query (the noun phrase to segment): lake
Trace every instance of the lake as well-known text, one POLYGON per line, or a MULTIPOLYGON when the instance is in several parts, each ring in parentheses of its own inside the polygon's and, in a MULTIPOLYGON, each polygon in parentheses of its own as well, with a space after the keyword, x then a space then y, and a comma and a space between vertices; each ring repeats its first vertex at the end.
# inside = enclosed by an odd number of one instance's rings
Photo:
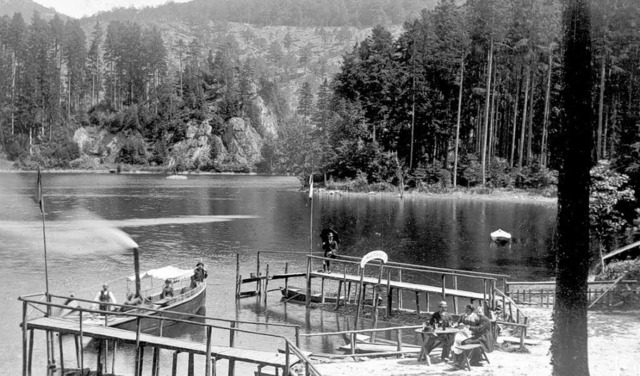
MULTIPOLYGON (((256 298, 243 299, 237 305, 234 298, 236 254, 240 255, 242 275, 255 272, 256 251, 287 251, 289 255, 264 253, 261 257, 262 265, 269 263, 272 272, 283 271, 285 262, 289 262, 289 270, 304 271, 308 251, 321 252, 320 230, 330 226, 340 234, 340 254, 361 256, 372 250, 384 250, 392 261, 506 274, 513 280, 546 280, 554 275, 550 250, 555 224, 556 209, 554 204, 425 197, 400 198, 392 196, 369 195, 315 194, 312 214, 307 192, 300 192, 297 178, 223 175, 191 176, 186 180, 172 180, 163 175, 69 174, 43 174, 49 278, 49 289, 53 293, 93 297, 103 282, 133 274, 132 252, 125 247, 128 236, 139 245, 142 270, 183 262, 203 260, 209 268, 206 315, 251 321, 295 323, 312 332, 339 330, 349 326, 349 319, 320 309, 307 310, 301 305, 280 303, 279 291, 269 292, 268 305, 256 298), (499 248, 489 240, 489 233, 500 228, 513 234, 512 245, 499 248)), ((15 374, 21 370, 21 331, 19 327, 22 309, 18 296, 45 291, 42 223, 34 199, 36 174, 0 174, 0 175, 0 280, 5 288, 0 305, 0 364, 15 374)), ((329 353, 341 340, 303 340, 303 348, 329 353)), ((34 351, 34 373, 44 375, 46 357, 43 335, 34 351)), ((235 345, 274 350, 269 338, 255 339, 239 335, 235 345)), ((172 335, 202 340, 202 330, 175 328, 172 335)), ((122 374, 133 367, 124 360, 117 373, 122 374)), ((280 286, 274 282, 269 288, 280 286)))

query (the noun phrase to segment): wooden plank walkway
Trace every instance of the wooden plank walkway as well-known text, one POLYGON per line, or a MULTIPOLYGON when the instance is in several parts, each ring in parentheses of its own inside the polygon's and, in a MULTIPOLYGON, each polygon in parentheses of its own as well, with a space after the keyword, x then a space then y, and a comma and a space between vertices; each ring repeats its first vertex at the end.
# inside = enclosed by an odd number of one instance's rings
MULTIPOLYGON (((224 359, 284 368, 286 363, 286 355, 280 353, 211 345, 211 355, 217 360, 224 359)), ((139 338, 142 345, 183 352, 190 352, 200 355, 206 355, 206 344, 193 342, 166 337, 162 337, 141 333, 139 338)), ((77 321, 65 319, 46 317, 42 317, 28 321, 26 329, 34 329, 54 331, 63 334, 80 335, 80 329, 77 321)), ((83 336, 102 339, 117 340, 132 344, 136 344, 136 332, 104 326, 83 325, 83 336)), ((292 354, 290 358, 291 366, 300 360, 292 354)))
MULTIPOLYGON (((442 294, 442 287, 432 286, 421 284, 417 284, 405 282, 393 281, 393 279, 390 283, 391 288, 418 292, 422 292, 438 294, 442 294)), ((361 277, 354 275, 347 274, 346 276, 342 273, 336 272, 332 273, 320 272, 312 272, 311 277, 330 279, 340 281, 354 282, 359 283, 361 277)), ((451 296, 476 300, 483 300, 485 297, 483 293, 471 292, 469 291, 445 288, 445 293, 447 296, 451 296)), ((379 279, 372 277, 364 277, 363 282, 368 285, 377 285, 379 279)), ((387 286, 387 280, 383 278, 380 282, 381 286, 387 286)))

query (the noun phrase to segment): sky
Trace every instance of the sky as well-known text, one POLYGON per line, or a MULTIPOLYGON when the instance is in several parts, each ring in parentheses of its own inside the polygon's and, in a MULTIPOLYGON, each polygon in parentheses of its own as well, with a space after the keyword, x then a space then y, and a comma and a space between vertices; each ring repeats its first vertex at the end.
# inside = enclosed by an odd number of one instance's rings
MULTIPOLYGON (((47 7, 53 8, 58 12, 72 17, 79 18, 92 15, 100 11, 106 11, 116 7, 128 7, 133 6, 137 8, 141 8, 147 6, 158 6, 171 1, 169 0, 34 0, 35 2, 47 7)), ((186 2, 191 0, 172 0, 173 2, 178 3, 186 2)))

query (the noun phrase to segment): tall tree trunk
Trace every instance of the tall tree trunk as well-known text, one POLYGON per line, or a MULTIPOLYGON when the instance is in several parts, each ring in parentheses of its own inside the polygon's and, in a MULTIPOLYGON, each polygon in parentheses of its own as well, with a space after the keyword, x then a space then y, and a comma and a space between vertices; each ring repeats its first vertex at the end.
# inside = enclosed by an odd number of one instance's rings
POLYGON ((512 138, 511 142, 510 161, 510 167, 513 168, 515 159, 516 141, 517 128, 518 110, 519 99, 521 88, 521 79, 518 79, 516 92, 515 99, 513 115, 512 138))
POLYGON ((561 168, 559 172, 558 193, 558 206, 556 240, 556 291, 553 315, 554 325, 551 342, 553 376, 589 375, 587 321, 587 281, 589 261, 589 194, 591 159, 591 153, 593 146, 593 122, 592 105, 590 13, 589 0, 568 0, 565 5, 564 16, 564 82, 563 99, 566 117, 562 132, 564 143, 561 168))
POLYGON ((11 134, 14 135, 15 131, 15 108, 14 110, 15 102, 15 96, 16 76, 17 66, 16 59, 16 55, 15 51, 13 51, 12 58, 12 84, 11 91, 12 89, 11 100, 11 134))
POLYGON ((531 84, 530 89, 531 91, 529 100, 528 123, 527 127, 528 131, 527 142, 527 165, 530 165, 532 162, 532 153, 533 131, 533 116, 535 88, 535 67, 531 72, 531 84))
POLYGON ((459 141, 460 127, 461 119, 462 97, 463 93, 464 73, 464 56, 461 60, 460 71, 460 82, 458 100, 458 108, 456 128, 456 133, 454 155, 453 183, 454 189, 457 185, 457 169, 458 161, 459 141))
POLYGON ((550 100, 551 84, 553 61, 553 55, 551 47, 549 53, 548 67, 546 88, 545 97, 545 101, 543 121, 543 125, 541 145, 540 152, 540 166, 546 166, 547 162, 547 152, 548 126, 550 114, 550 100))
POLYGON ((598 120, 597 135, 596 156, 596 160, 599 160, 601 157, 602 144, 603 120, 604 98, 606 80, 605 79, 606 53, 603 48, 600 67, 599 99, 598 106, 598 120))
POLYGON ((523 110, 522 122, 520 138, 519 151, 518 167, 521 168, 523 167, 524 145, 525 137, 525 133, 527 117, 527 109, 529 92, 530 80, 530 67, 528 64, 525 74, 525 82, 523 110))
POLYGON ((488 54, 486 90, 485 110, 484 117, 483 142, 482 149, 482 185, 484 186, 486 182, 486 168, 487 146, 488 132, 490 109, 490 95, 491 85, 492 71, 493 49, 493 42, 491 39, 488 54))
POLYGON ((487 161, 487 169, 490 173, 491 169, 491 165, 492 157, 495 153, 494 148, 495 137, 494 136, 496 128, 495 125, 496 114, 496 110, 495 106, 496 100, 495 90, 496 86, 496 75, 497 67, 493 69, 492 85, 491 92, 492 94, 490 108, 489 134, 488 148, 487 153, 488 158, 487 161))
POLYGON ((609 128, 609 117, 608 106, 605 106, 604 110, 605 116, 603 128, 603 137, 602 141, 601 158, 606 159, 607 157, 607 144, 609 128))

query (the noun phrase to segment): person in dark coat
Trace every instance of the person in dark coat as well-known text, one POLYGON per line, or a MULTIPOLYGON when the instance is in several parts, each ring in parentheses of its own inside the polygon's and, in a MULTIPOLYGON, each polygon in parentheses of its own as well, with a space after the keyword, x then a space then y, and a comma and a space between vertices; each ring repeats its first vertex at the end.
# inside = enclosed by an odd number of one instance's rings
MULTIPOLYGON (((435 330, 440 329, 445 329, 451 326, 452 320, 453 322, 451 315, 447 311, 448 308, 446 300, 439 303, 439 310, 433 313, 429 321, 429 325, 435 330)), ((451 347, 452 344, 449 336, 442 336, 437 339, 442 340, 442 350, 441 359, 446 361, 449 360, 451 347)), ((436 337, 430 336, 428 340, 427 349, 429 353, 436 345, 436 337)))
MULTIPOLYGON (((324 258, 335 258, 338 251, 338 242, 332 231, 328 231, 326 234, 326 239, 323 238, 323 246, 322 246, 324 253, 324 258)), ((324 260, 323 265, 323 271, 330 272, 330 260, 324 260)))
MULTIPOLYGON (((493 352, 494 344, 491 329, 491 321, 482 311, 481 306, 476 312, 478 319, 477 324, 469 327, 472 336, 462 342, 463 345, 472 344, 481 344, 483 349, 487 353, 493 352)), ((482 356, 478 351, 474 351, 470 359, 469 360, 471 365, 480 365, 480 361, 482 360, 482 356)))

